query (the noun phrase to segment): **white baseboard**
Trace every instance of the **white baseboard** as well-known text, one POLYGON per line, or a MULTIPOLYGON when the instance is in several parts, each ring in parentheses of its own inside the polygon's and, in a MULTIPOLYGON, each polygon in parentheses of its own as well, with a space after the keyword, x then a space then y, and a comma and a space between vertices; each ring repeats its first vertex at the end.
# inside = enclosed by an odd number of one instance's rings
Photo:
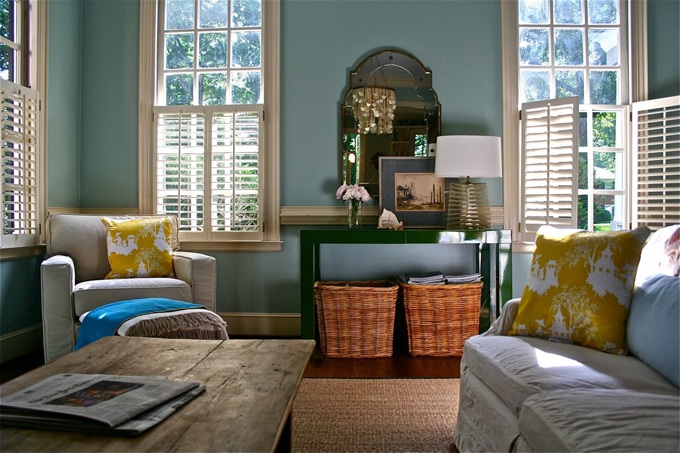
POLYGON ((0 363, 3 363, 28 353, 41 349, 43 345, 42 340, 42 324, 35 324, 35 325, 9 333, 0 337, 0 363))
POLYGON ((299 337, 301 333, 300 315, 293 313, 245 313, 223 312, 219 315, 228 323, 227 330, 230 335, 239 336, 246 336, 265 337, 269 336, 278 337, 299 337))

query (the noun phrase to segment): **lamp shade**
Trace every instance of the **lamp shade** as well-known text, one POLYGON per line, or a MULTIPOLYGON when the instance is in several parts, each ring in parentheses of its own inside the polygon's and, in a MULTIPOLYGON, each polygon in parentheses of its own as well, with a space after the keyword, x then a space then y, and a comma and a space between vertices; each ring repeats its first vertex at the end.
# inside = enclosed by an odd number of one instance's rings
POLYGON ((435 166, 435 176, 440 177, 461 177, 494 178, 502 176, 501 142, 500 137, 471 135, 453 135, 449 136, 439 136, 437 140, 435 166))

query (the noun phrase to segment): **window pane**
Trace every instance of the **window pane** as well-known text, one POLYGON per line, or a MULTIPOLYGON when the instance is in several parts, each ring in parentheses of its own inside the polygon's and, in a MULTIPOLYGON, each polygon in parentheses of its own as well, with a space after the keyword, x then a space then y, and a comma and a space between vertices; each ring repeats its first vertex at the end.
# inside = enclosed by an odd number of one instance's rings
POLYGON ((614 195, 597 194, 593 194, 593 212, 591 214, 593 218, 593 231, 610 231, 611 229, 612 213, 614 201, 614 195))
POLYGON ((194 23, 195 9, 194 0, 167 0, 166 5, 166 29, 171 30, 189 29, 194 27, 194 23))
POLYGON ((4 0, 0 2, 0 36, 4 37, 11 41, 15 41, 14 40, 13 11, 14 1, 10 0, 4 0))
POLYGON ((193 99, 193 75, 189 74, 174 74, 166 76, 166 105, 192 105, 193 99))
POLYGON ((589 210, 588 195, 578 195, 578 207, 577 228, 582 229, 588 229, 588 218, 589 210))
POLYGON ((232 66, 238 68, 246 68, 259 67, 261 64, 261 33, 258 31, 250 31, 246 32, 234 32, 232 35, 232 66))
POLYGON ((199 33, 199 68, 226 68, 227 64, 227 33, 199 33))
POLYGON ((589 41, 589 63, 592 65, 604 65, 615 66, 619 64, 619 31, 614 29, 590 29, 588 37, 589 41))
POLYGON ((548 0, 519 0, 519 22, 527 24, 545 24, 549 22, 549 13, 548 0))
POLYGON ((555 64, 564 66, 566 65, 571 66, 582 65, 584 60, 583 57, 583 47, 584 45, 583 30, 579 29, 555 29, 555 64))
POLYGON ((579 105, 584 103, 584 71, 555 71, 556 87, 556 97, 558 98, 575 96, 579 96, 579 105))
POLYGON ((593 126, 593 147, 600 147, 620 148, 623 146, 622 139, 622 130, 624 125, 621 112, 613 112, 592 112, 593 126))
POLYGON ((12 48, 4 44, 0 43, 0 78, 5 80, 14 81, 14 70, 15 66, 14 62, 15 52, 12 48))
POLYGON ((232 90, 232 104, 256 104, 261 102, 261 80, 260 71, 244 71, 242 72, 236 72, 232 73, 232 78, 231 82, 232 90))
POLYGON ((261 24, 262 15, 261 4, 261 0, 233 0, 232 27, 259 27, 261 24))
POLYGON ((578 163, 579 168, 578 169, 578 189, 587 189, 589 181, 587 167, 587 152, 579 152, 578 163))
POLYGON ((579 147, 584 147, 588 146, 588 131, 587 124, 588 116, 587 112, 579 112, 579 147))
POLYGON ((538 100, 550 99, 550 75, 549 71, 542 71, 520 70, 520 102, 530 102, 538 100))
POLYGON ((519 37, 520 65, 547 65, 550 63, 549 40, 549 33, 547 29, 533 29, 521 28, 519 37))
POLYGON ((617 91, 618 83, 618 71, 614 70, 610 71, 590 71, 590 104, 608 104, 612 105, 618 103, 618 95, 617 91))
POLYGON ((619 22, 618 0, 588 0, 588 6, 589 24, 618 24, 619 22))
POLYGON ((584 24, 584 16, 582 0, 554 0, 554 22, 557 24, 584 24))
POLYGON ((623 190, 623 160, 620 152, 594 152, 594 189, 619 190, 623 190))
POLYGON ((199 105, 226 105, 226 98, 227 78, 225 73, 209 73, 199 75, 199 105))
POLYGON ((199 0, 200 15, 199 18, 199 28, 226 28, 228 25, 228 0, 199 0))
POLYGON ((183 33, 179 34, 172 34, 166 35, 166 69, 192 69, 194 60, 193 55, 194 51, 193 34, 189 33, 183 33))

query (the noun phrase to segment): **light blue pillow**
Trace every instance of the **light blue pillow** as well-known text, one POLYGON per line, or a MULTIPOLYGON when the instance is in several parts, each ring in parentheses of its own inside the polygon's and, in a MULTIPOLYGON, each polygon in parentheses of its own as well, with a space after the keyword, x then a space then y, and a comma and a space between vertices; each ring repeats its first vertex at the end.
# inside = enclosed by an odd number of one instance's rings
POLYGON ((671 382, 677 387, 680 387, 680 277, 675 277, 657 274, 649 277, 639 287, 635 288, 632 299, 627 324, 627 340, 629 353, 637 357, 671 382))

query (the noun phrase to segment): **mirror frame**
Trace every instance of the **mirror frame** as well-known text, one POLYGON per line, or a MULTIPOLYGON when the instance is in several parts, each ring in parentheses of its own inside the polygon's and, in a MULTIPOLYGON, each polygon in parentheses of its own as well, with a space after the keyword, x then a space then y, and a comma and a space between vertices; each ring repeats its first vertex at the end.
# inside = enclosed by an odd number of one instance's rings
POLYGON ((404 156, 427 157, 433 155, 430 144, 435 144, 441 130, 441 107, 437 94, 432 85, 432 71, 422 64, 420 60, 408 52, 394 48, 386 48, 375 51, 363 58, 357 66, 349 71, 348 78, 349 84, 341 100, 340 113, 340 181, 346 184, 357 183, 367 188, 373 198, 378 198, 380 185, 378 170, 379 156, 404 156), (362 88, 367 86, 387 87, 395 90, 397 101, 392 134, 360 134, 352 110, 352 93, 355 88, 362 88), (356 158, 357 162, 351 162, 351 157, 356 158))

